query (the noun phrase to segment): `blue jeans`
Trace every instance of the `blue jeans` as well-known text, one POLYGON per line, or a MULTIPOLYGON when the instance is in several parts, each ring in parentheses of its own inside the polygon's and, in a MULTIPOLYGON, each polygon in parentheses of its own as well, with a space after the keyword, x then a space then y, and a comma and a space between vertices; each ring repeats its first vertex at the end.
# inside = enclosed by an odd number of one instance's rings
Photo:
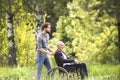
POLYGON ((42 65, 44 64, 46 66, 47 70, 51 69, 51 67, 48 56, 44 54, 40 54, 38 51, 36 54, 36 58, 37 68, 36 79, 39 80, 40 78, 40 77, 42 70, 42 65))

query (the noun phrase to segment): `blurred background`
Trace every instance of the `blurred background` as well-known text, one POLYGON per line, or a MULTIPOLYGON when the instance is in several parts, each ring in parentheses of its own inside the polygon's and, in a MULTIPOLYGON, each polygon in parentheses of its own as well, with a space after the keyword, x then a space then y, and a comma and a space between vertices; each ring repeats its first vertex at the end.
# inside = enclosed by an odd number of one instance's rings
MULTIPOLYGON (((68 56, 76 58, 81 62, 85 62, 89 65, 99 64, 103 65, 119 65, 120 63, 120 5, 119 7, 120 1, 118 0, 33 0, 0 0, 1 4, 0 5, 0 66, 3 67, 15 67, 13 66, 22 67, 30 66, 35 67, 36 65, 35 60, 36 42, 36 38, 37 34, 41 32, 41 24, 44 22, 50 22, 52 25, 52 31, 50 35, 49 45, 55 52, 56 50, 56 45, 57 41, 62 40, 65 44, 65 52, 68 56)), ((49 55, 50 61, 53 67, 57 65, 56 64, 53 56, 49 55)))

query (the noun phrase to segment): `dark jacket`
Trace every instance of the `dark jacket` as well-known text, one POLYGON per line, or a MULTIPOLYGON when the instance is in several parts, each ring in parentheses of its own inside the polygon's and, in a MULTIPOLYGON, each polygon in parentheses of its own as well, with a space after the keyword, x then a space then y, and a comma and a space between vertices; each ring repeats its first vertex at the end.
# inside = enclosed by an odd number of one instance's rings
POLYGON ((55 60, 58 66, 63 67, 63 63, 73 63, 74 61, 74 59, 69 59, 71 58, 64 59, 64 58, 61 52, 60 51, 56 51, 54 56, 55 58, 55 60))

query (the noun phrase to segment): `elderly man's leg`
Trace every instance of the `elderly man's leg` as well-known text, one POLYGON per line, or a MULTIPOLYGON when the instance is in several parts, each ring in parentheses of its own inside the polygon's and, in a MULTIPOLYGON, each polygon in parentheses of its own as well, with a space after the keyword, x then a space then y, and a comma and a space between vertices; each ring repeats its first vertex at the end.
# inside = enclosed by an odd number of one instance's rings
POLYGON ((83 67, 84 73, 87 77, 88 75, 87 68, 85 63, 79 63, 82 64, 82 69, 83 67))
POLYGON ((79 63, 78 66, 80 69, 81 78, 84 78, 85 76, 88 77, 88 75, 86 65, 85 63, 79 63))
POLYGON ((84 79, 85 76, 84 73, 83 65, 80 63, 78 64, 76 64, 78 70, 81 76, 81 79, 84 79))
POLYGON ((70 64, 72 65, 67 65, 63 67, 69 72, 79 72, 82 79, 84 78, 83 70, 82 65, 82 64, 70 64))
POLYGON ((73 65, 65 65, 64 68, 69 72, 76 72, 76 65, 72 64, 73 65))

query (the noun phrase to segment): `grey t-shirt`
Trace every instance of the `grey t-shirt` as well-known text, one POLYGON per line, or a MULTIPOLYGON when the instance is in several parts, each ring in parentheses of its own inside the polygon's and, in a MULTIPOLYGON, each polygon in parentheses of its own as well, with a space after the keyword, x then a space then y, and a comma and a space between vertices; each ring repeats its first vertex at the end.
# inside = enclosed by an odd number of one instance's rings
MULTIPOLYGON (((48 46, 49 34, 45 35, 44 33, 40 33, 38 36, 37 41, 37 50, 41 48, 45 49, 43 50, 48 50, 48 46)), ((41 53, 40 51, 39 53, 41 53)))

